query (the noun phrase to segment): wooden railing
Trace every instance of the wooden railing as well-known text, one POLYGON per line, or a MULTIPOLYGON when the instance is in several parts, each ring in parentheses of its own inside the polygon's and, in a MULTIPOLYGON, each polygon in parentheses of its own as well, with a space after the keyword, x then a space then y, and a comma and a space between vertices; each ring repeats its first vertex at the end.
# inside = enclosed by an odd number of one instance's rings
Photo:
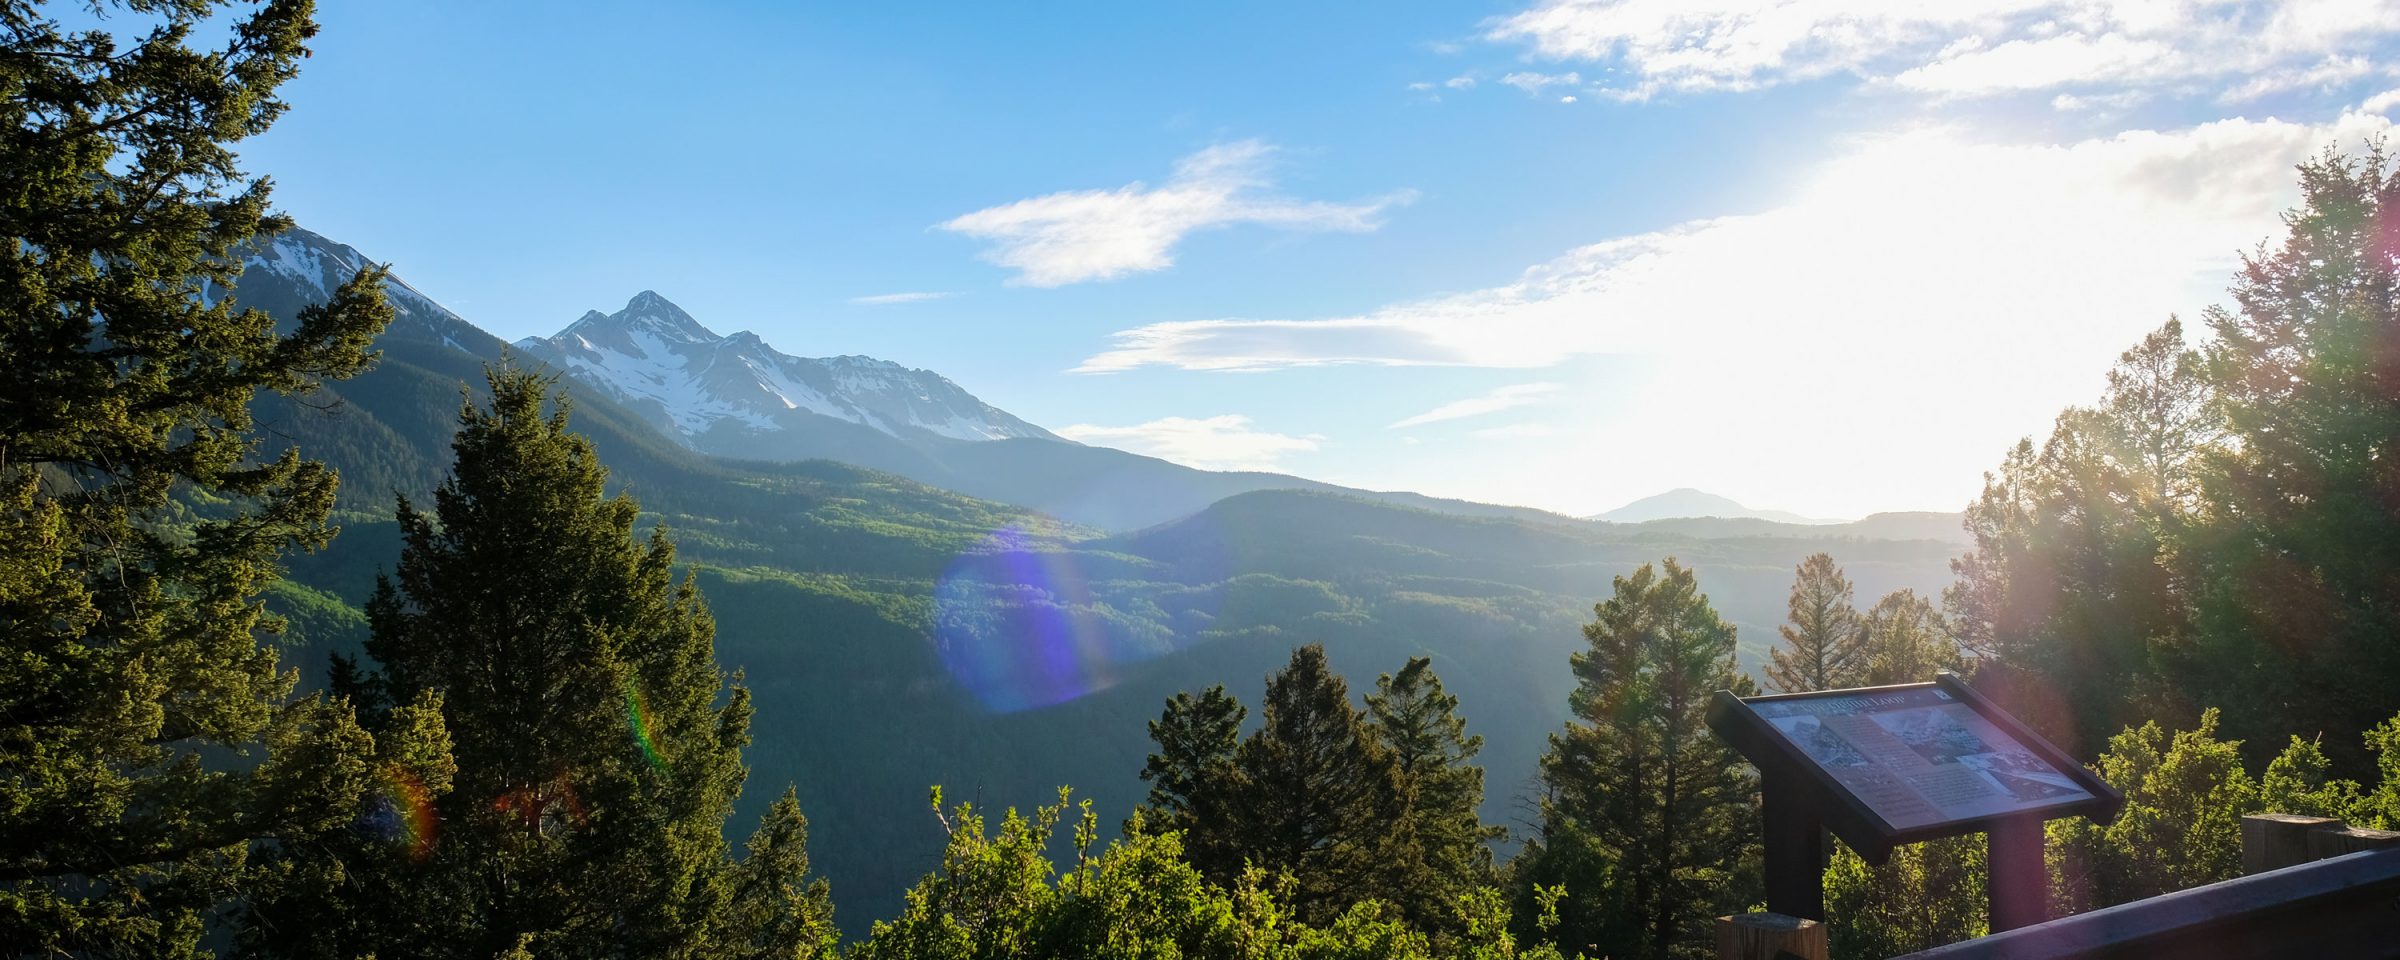
MULTIPOLYGON (((2330 819, 2270 814, 2244 818, 2243 861, 2246 876, 1906 955, 1894 960, 2131 960, 2135 958, 2200 958, 2204 960, 2281 960, 2285 958, 2400 958, 2400 832, 2356 829, 2330 819)), ((1772 960, 1779 957, 1824 958, 1826 933, 1823 925, 1765 913, 1720 921, 1719 960, 1772 960)))

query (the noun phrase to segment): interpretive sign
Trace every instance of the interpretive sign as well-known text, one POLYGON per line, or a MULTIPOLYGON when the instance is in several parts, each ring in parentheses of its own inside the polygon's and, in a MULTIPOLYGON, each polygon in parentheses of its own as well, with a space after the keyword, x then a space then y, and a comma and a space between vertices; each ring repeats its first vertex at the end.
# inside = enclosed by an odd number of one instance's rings
POLYGON ((1994 929, 2005 929, 2041 915, 2041 821, 2074 815, 2110 820, 2124 802, 2120 794, 1948 672, 1929 683, 1741 698, 1720 690, 1707 712, 1709 725, 1760 770, 1770 910, 1822 921, 1823 831, 1829 829, 1870 863, 1882 863, 1896 845, 1980 831, 1991 835, 1991 887, 1994 929))
POLYGON ((2032 811, 2090 800, 2095 796, 2075 775, 2061 769, 1937 685, 1751 701, 1748 706, 1896 831, 1937 824, 2032 811))

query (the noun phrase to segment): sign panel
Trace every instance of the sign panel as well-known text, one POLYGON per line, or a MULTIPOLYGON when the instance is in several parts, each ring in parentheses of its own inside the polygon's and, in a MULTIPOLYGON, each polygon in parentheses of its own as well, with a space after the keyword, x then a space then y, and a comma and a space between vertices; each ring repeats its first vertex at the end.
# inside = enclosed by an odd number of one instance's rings
POLYGON ((1750 709, 1897 832, 1942 823, 2027 813, 2094 800, 2094 795, 2075 774, 2063 770, 1939 685, 1925 685, 1750 702, 1750 709))

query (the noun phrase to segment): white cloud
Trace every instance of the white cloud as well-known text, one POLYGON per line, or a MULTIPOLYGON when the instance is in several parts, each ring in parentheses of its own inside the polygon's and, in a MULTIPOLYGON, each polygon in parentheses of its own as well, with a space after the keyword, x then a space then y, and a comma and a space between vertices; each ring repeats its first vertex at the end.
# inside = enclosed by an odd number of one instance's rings
POLYGON ((1194 231, 1247 223, 1292 230, 1365 232, 1379 228, 1384 210, 1413 201, 1412 190, 1354 204, 1298 200, 1272 195, 1266 166, 1275 149, 1255 139, 1212 146, 1182 159, 1169 181, 1153 189, 1138 182, 1113 190, 1070 191, 1035 197, 966 214, 938 225, 944 229, 991 242, 984 259, 1018 271, 1010 283, 1046 288, 1158 270, 1172 265, 1174 247, 1194 231))
POLYGON ((2372 114, 2387 114, 2395 107, 2400 105, 2400 89, 2395 89, 2368 97, 2360 107, 2361 112, 2372 114))
POLYGON ((1579 73, 1570 71, 1562 74, 1549 74, 1537 72, 1512 72, 1502 77, 1500 83, 1525 91, 1529 94, 1538 94, 1548 87, 1579 85, 1582 81, 1579 73))
POLYGON ((1411 82, 1407 87, 1410 91, 1419 92, 1429 92, 1435 90, 1435 85, 1430 82, 1411 82))
MULTIPOLYGON (((1079 369, 1104 372, 1157 364, 1200 370, 1253 370, 1330 364, 1447 365, 1539 369, 1585 354, 1640 357, 1631 399, 1575 416, 1596 439, 1557 447, 1640 451, 1637 461, 1560 465, 1549 477, 1605 472, 1627 497, 1680 484, 1686 476, 1746 477, 1772 462, 1780 475, 1820 468, 1818 497, 1781 500, 1832 516, 1899 507, 1956 508, 2009 440, 2042 430, 2061 406, 2090 401, 2115 354, 2175 311, 2189 316, 2220 297, 2240 252, 2279 232, 2276 214, 2298 198, 2290 166, 2335 141, 2348 148, 2393 127, 2392 120, 2353 113, 2326 125, 2234 119, 2171 131, 2137 131, 2065 145, 2000 145, 1937 129, 1870 141, 1831 164, 1787 204, 1760 213, 1700 220, 1575 248, 1500 285, 1319 319, 1186 320, 1128 329, 1079 369), (1926 489, 1956 491, 1957 501, 1925 498, 1926 489)), ((1578 509, 1528 465, 1476 496, 1578 509)))
POLYGON ((1750 0, 1546 0, 1491 24, 1487 39, 1527 44, 1537 57, 1606 63, 1630 79, 1616 94, 1635 100, 1664 91, 1741 90, 1849 73, 1943 96, 1970 96, 2067 87, 2239 83, 2281 73, 2298 73, 2370 54, 2378 41, 2400 36, 2400 0, 1750 0))
POLYGON ((2377 72, 2374 62, 2363 56, 2329 56, 2313 66, 2280 69, 2262 73, 2224 92, 2218 99, 2225 103, 2241 103, 2279 92, 2312 88, 2322 92, 2327 92, 2377 72))
POLYGON ((1478 84, 1475 77, 1471 75, 1461 75, 1449 79, 1444 82, 1445 87, 1457 90, 1472 89, 1478 84))
POLYGON ((2148 95, 2140 91, 2126 91, 2113 94, 2082 95, 2060 94, 2052 97, 2051 106, 2060 112, 2095 111, 2123 111, 2139 105, 2148 99, 2148 95))
POLYGON ((916 291, 851 297, 848 302, 855 305, 885 305, 909 303, 945 299, 955 296, 955 292, 943 291, 916 291))
POLYGON ((1454 401, 1390 424, 1390 428, 1397 429, 1494 413, 1543 402, 1550 395, 1561 389, 1561 383, 1536 382, 1499 387, 1483 395, 1454 401))
POLYGON ((1286 435, 1252 429, 1250 417, 1228 414, 1198 419, 1169 417, 1131 426, 1072 425, 1056 431, 1059 435, 1082 443, 1111 446, 1204 469, 1273 471, 1283 456, 1317 450, 1323 437, 1286 435))

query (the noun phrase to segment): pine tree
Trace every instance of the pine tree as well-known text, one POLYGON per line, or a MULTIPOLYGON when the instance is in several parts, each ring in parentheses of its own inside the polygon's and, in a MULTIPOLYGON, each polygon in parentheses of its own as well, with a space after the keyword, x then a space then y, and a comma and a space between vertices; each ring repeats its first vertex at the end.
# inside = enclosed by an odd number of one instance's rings
POLYGON ((1569 887, 1558 942, 1571 946, 1597 943, 1608 956, 1662 957, 1695 953, 1708 917, 1750 901, 1745 864, 1755 854, 1754 775, 1705 725, 1706 704, 1717 689, 1750 696, 1755 687, 1735 664, 1735 630, 1716 614, 1690 571, 1671 559, 1615 579, 1613 597, 1595 607, 1595 621, 1583 627, 1588 646, 1569 661, 1579 684, 1568 701, 1574 719, 1552 736, 1542 764, 1541 828, 1516 867, 1520 885, 1550 883, 1575 872, 1602 882, 1569 887))
POLYGON ((1861 623, 1863 672, 1860 679, 1867 686, 1931 681, 1938 671, 1960 669, 1961 653, 1945 622, 1929 599, 1918 596, 1913 590, 1903 589, 1886 595, 1867 612, 1861 623))
MULTIPOLYGON (((537 955, 666 957, 781 944, 808 950, 815 893, 787 896, 804 864, 795 846, 805 836, 795 808, 769 817, 748 877, 728 860, 723 828, 745 774, 738 753, 748 740, 749 696, 714 662, 712 622, 690 578, 675 582, 673 547, 662 531, 637 539, 635 502, 605 495, 606 474, 585 438, 570 432, 563 399, 545 413, 549 382, 531 373, 504 369, 489 374, 490 408, 463 408, 452 477, 437 490, 431 516, 401 501, 402 556, 369 604, 371 671, 360 681, 383 703, 412 703, 436 694, 457 770, 446 792, 426 791, 440 836, 411 857, 354 848, 337 868, 424 891, 400 903, 360 901, 351 885, 263 903, 252 939, 266 952, 285 955, 494 956, 522 946, 537 955), (306 918, 330 913, 380 918, 341 943, 306 918), (778 904, 801 909, 796 928, 777 919, 778 904), (729 905, 737 902, 752 921, 738 928, 729 905)), ((345 852, 329 838, 317 848, 345 852)))
POLYGON ((2329 152, 2299 167, 2302 206, 2284 216, 2285 237, 2246 256, 2230 290, 2234 309, 2210 309, 2204 319, 2216 338, 2205 361, 2230 440, 2205 455, 2200 486, 2206 506, 2197 529, 2176 551, 2193 583, 2195 635, 2179 659, 2199 703, 2224 706, 2228 734, 2265 747, 2290 734, 2327 734, 2326 749, 2339 771, 2364 774, 2372 764, 2348 734, 2385 720, 2400 692, 2400 584, 2390 574, 2400 567, 2400 355, 2392 346, 2400 321, 2400 253, 2395 253, 2393 224, 2400 219, 2400 167, 2379 143, 2356 157, 2329 152))
POLYGON ((1788 603, 1789 621, 1778 630, 1786 646, 1770 650, 1770 662, 1765 671, 1768 685, 1782 692, 1796 692, 1845 688, 1863 684, 1866 666, 1858 613, 1853 605, 1853 586, 1828 553, 1811 554, 1798 567, 1788 603))
POLYGON ((1345 681, 1331 670, 1321 647, 1312 644, 1295 650, 1287 666, 1269 679, 1262 705, 1263 725, 1236 749, 1236 801, 1228 811, 1235 817, 1225 832, 1240 851, 1259 867, 1289 872, 1296 882, 1291 901, 1296 912, 1313 922, 1326 922, 1354 903, 1367 898, 1391 899, 1391 878, 1380 852, 1397 817, 1400 787, 1392 758, 1378 743, 1350 699, 1345 681))
POLYGON ((1241 813, 1229 807, 1239 795, 1238 779, 1241 774, 1234 762, 1246 709, 1219 684, 1197 695, 1185 691, 1168 700, 1160 718, 1148 724, 1148 732, 1160 751, 1150 755, 1140 776, 1151 785, 1143 814, 1151 830, 1183 832, 1183 845, 1193 862, 1213 876, 1231 877, 1242 868, 1242 857, 1227 829, 1241 813))
POLYGON ((725 921, 726 936, 718 948, 734 960, 803 960, 835 956, 839 933, 833 926, 829 885, 822 879, 810 879, 806 847, 808 826, 793 789, 788 788, 763 817, 748 843, 748 856, 735 868, 725 921))
POLYGON ((1395 878, 1391 885, 1403 915, 1420 930, 1455 932, 1459 899, 1495 880, 1489 843, 1504 835, 1504 829, 1483 824, 1478 811, 1483 799, 1483 769, 1470 763, 1483 747, 1483 737, 1466 735, 1464 718, 1457 714, 1458 698, 1445 692, 1428 657, 1412 657, 1398 673, 1379 676, 1376 693, 1366 696, 1371 731, 1395 767, 1400 789, 1400 809, 1382 859, 1395 878))
POLYGON ((1961 646, 2032 676, 2063 699, 2069 723, 2049 721, 2062 710, 2026 709, 2053 739, 2074 751, 2097 751, 2116 730, 2140 718, 2191 712, 2183 682, 2163 682, 2161 672, 2182 659, 2192 631, 2186 577, 2174 560, 2195 516, 2205 513, 2198 474, 2223 433, 2204 363, 2183 341, 2181 323, 2172 319, 2119 356, 2099 405, 2063 411, 2045 443, 2022 442, 2009 454, 1965 516, 1976 549, 1952 563, 1959 580, 1944 592, 1947 620, 1961 646))
POLYGON ((291 698, 295 677, 260 638, 282 627, 259 603, 287 550, 323 546, 336 477, 296 455, 256 463, 248 406, 260 391, 295 393, 366 368, 371 340, 390 319, 377 270, 364 271, 281 332, 265 313, 235 309, 223 295, 239 275, 238 246, 290 225, 268 211, 268 184, 241 171, 233 146, 267 129, 284 109, 275 92, 296 70, 316 29, 305 1, 245 6, 198 1, 91 5, 148 24, 138 43, 123 44, 101 29, 67 29, 31 3, 0 4, 0 184, 0 437, 0 941, 13 955, 182 957, 199 953, 209 917, 244 887, 251 844, 347 821, 367 780, 368 738, 337 701, 291 698), (223 30, 221 48, 197 49, 202 30, 223 30))

